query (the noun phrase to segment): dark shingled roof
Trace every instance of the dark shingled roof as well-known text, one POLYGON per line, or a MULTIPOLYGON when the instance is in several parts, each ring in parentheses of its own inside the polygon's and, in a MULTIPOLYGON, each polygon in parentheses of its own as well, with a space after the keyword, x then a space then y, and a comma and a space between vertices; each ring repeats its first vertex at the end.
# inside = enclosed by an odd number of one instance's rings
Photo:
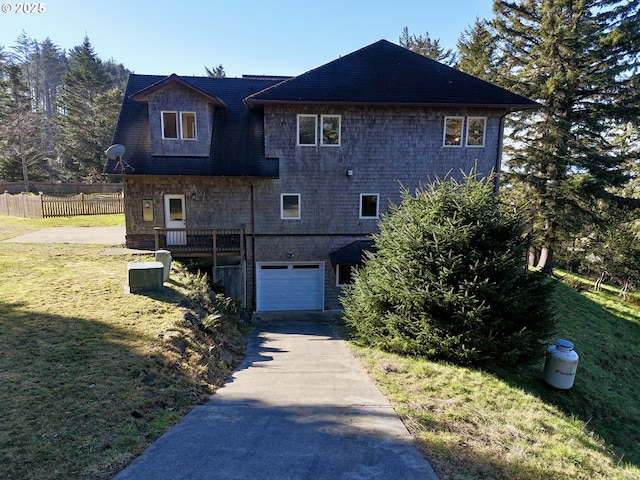
POLYGON ((193 84, 183 79, 175 74, 173 74, 131 95, 132 100, 145 102, 150 94, 172 83, 177 83, 201 95, 214 105, 220 107, 226 107, 224 101, 199 88, 193 84))
POLYGON ((123 144, 127 149, 122 162, 107 160, 103 173, 111 175, 127 174, 140 175, 231 176, 276 178, 280 175, 278 159, 265 159, 263 104, 317 104, 475 107, 496 108, 506 111, 541 107, 537 103, 384 40, 375 43, 294 78, 249 76, 241 78, 221 78, 142 75, 131 74, 128 83, 112 143, 123 144), (151 155, 147 99, 148 95, 174 82, 203 96, 215 108, 210 157, 155 157, 151 155))
POLYGON ((384 40, 380 41, 298 76, 248 97, 246 103, 252 107, 270 103, 306 103, 374 105, 378 104, 434 106, 470 106, 514 109, 537 108, 541 105, 533 101, 384 40))
POLYGON ((231 78, 186 77, 130 74, 112 144, 123 144, 126 148, 123 164, 109 159, 105 165, 104 174, 120 175, 124 166, 124 173, 135 175, 175 175, 256 177, 277 178, 279 174, 279 164, 277 160, 265 159, 263 111, 248 109, 242 101, 248 96, 271 86, 284 79, 259 77, 231 78), (175 81, 203 95, 215 107, 210 157, 151 157, 148 111, 147 104, 144 100, 147 94, 170 83, 175 81))
POLYGON ((330 254, 331 262, 335 264, 342 264, 357 265, 362 264, 365 257, 364 251, 375 252, 376 250, 373 240, 357 240, 335 251, 330 254))

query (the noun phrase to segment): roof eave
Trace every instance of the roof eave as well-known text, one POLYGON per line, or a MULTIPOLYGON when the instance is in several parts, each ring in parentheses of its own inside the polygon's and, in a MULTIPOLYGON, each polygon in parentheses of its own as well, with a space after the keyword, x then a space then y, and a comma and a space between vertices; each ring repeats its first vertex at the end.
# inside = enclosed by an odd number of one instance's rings
POLYGON ((250 108, 254 108, 269 105, 319 105, 342 106, 370 106, 393 107, 413 107, 450 108, 455 107, 505 109, 512 111, 543 108, 544 106, 536 103, 510 104, 489 104, 449 103, 417 102, 405 102, 353 101, 330 101, 308 100, 259 100, 247 98, 243 102, 250 108))
POLYGON ((141 90, 130 95, 129 98, 135 101, 144 103, 148 101, 148 96, 158 90, 172 83, 177 83, 188 89, 193 91, 207 99, 209 103, 222 108, 226 108, 227 106, 223 100, 208 93, 184 80, 184 79, 175 74, 171 74, 171 75, 141 90))

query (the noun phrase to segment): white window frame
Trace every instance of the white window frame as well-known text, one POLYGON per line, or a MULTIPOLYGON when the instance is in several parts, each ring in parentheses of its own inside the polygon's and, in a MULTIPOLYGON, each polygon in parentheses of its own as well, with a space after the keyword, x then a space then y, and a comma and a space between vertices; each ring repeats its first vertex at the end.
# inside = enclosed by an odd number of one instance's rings
POLYGON ((379 193, 360 193, 359 212, 359 219, 376 219, 379 217, 380 205, 379 193), (376 216, 363 216, 363 197, 367 197, 376 196, 376 216))
MULTIPOLYGON (((347 264, 336 264, 336 287, 344 287, 348 285, 351 285, 353 283, 340 283, 340 267, 348 267, 353 270, 354 266, 355 265, 347 264)), ((352 279, 352 275, 350 275, 351 280, 352 279)))
POLYGON ((467 116, 466 135, 465 145, 470 148, 483 148, 485 145, 486 132, 487 122, 487 117, 470 117, 472 116, 468 117, 467 116), (483 122, 482 143, 480 144, 470 144, 469 141, 470 138, 469 131, 472 121, 477 121, 480 120, 483 122))
POLYGON ((180 116, 178 111, 170 111, 162 110, 161 113, 161 127, 162 139, 167 140, 178 140, 180 137, 180 116), (176 137, 165 137, 165 114, 175 114, 176 120, 176 137))
POLYGON ((459 148, 463 146, 463 136, 465 129, 465 116, 444 116, 443 135, 443 146, 449 148, 459 148), (447 124, 449 120, 457 120, 461 122, 460 129, 460 141, 456 144, 447 144, 447 124))
POLYGON ((298 114, 297 117, 296 143, 297 146, 303 146, 301 147, 310 146, 317 146, 318 140, 318 114, 298 114), (303 118, 314 118, 314 143, 300 143, 300 120, 303 118))
POLYGON ((321 127, 320 138, 321 142, 321 146, 334 147, 339 147, 341 144, 341 115, 331 114, 322 114, 320 123, 321 127), (338 132, 338 138, 337 143, 324 143, 324 119, 329 117, 336 118, 338 119, 338 124, 337 128, 338 132))
POLYGON ((301 195, 298 193, 282 193, 280 197, 280 214, 282 220, 299 220, 301 217, 301 195), (289 216, 285 216, 284 207, 284 196, 289 197, 293 197, 293 196, 297 197, 298 213, 297 217, 289 216))
POLYGON ((195 111, 181 111, 179 112, 180 122, 180 138, 184 140, 191 140, 189 141, 197 140, 197 116, 195 111), (185 114, 191 114, 193 115, 194 125, 194 137, 192 138, 188 138, 184 136, 184 128, 183 115, 185 114))

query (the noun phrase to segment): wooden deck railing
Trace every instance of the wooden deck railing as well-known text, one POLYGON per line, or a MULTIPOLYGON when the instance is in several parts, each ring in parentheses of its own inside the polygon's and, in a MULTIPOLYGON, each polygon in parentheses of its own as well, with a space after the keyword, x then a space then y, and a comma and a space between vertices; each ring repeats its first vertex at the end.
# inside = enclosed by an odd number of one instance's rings
POLYGON ((222 256, 239 256, 241 260, 245 257, 244 246, 244 229, 238 229, 189 228, 185 229, 176 229, 156 227, 154 229, 156 250, 165 249, 171 251, 173 257, 200 256, 213 257, 215 267, 218 262, 218 258, 222 256))

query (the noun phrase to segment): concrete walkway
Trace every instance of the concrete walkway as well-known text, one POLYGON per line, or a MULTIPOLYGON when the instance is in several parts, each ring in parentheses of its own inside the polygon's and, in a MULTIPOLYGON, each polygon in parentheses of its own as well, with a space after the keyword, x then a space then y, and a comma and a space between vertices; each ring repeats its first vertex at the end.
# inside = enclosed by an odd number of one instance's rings
POLYGON ((112 226, 110 227, 52 227, 43 229, 23 235, 4 240, 4 242, 11 243, 47 243, 88 244, 111 245, 123 245, 125 242, 125 226, 112 226))
POLYGON ((264 322, 253 331, 247 351, 247 357, 228 382, 205 404, 197 407, 179 423, 153 444, 127 468, 116 476, 116 480, 143 479, 166 480, 258 479, 265 480, 307 479, 320 480, 353 479, 368 480, 379 479, 428 480, 437 478, 428 462, 412 444, 408 432, 386 399, 375 386, 344 343, 327 324, 298 320, 264 322))

